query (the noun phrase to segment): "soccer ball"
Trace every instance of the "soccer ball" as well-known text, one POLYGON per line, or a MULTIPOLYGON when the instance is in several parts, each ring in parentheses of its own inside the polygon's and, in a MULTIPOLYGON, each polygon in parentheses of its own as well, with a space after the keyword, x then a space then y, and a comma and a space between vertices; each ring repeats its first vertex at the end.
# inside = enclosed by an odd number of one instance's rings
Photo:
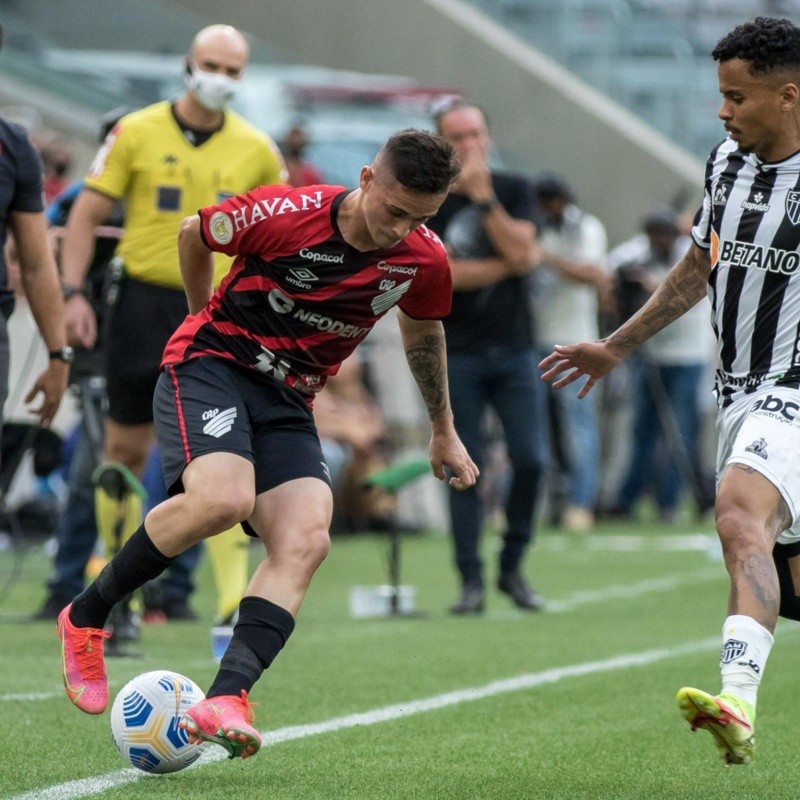
POLYGON ((111 712, 110 723, 113 739, 122 756, 135 768, 157 774, 179 771, 196 761, 202 753, 202 744, 190 745, 187 732, 177 726, 187 708, 204 699, 203 691, 190 679, 173 671, 157 670, 139 675, 128 682, 116 696, 111 712))

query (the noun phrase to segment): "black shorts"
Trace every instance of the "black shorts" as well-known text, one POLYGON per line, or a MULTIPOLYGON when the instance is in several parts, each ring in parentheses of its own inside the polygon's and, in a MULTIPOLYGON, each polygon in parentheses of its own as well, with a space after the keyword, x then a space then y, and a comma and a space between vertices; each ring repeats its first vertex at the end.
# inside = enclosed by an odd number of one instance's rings
POLYGON ((121 283, 119 295, 110 315, 106 336, 105 369, 108 399, 108 416, 115 422, 125 425, 153 423, 153 397, 164 349, 169 339, 188 314, 188 305, 183 289, 176 289, 143 282, 126 276, 121 283))
POLYGON ((167 489, 170 495, 183 491, 181 473, 192 459, 212 452, 231 452, 248 459, 255 467, 256 495, 291 480, 306 477, 316 477, 331 485, 311 410, 299 392, 255 371, 215 357, 199 357, 165 368, 158 380, 153 401, 155 424, 167 489))

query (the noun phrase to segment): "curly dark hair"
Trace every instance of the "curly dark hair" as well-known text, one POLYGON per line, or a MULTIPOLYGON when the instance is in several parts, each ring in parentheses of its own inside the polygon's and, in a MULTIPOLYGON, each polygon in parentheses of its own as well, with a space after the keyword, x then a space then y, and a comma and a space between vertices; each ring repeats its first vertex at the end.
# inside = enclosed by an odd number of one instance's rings
POLYGON ((766 17, 758 17, 754 20, 738 26, 719 41, 712 53, 712 57, 721 63, 736 58, 750 62, 751 73, 771 73, 785 70, 800 71, 800 29, 787 19, 766 17))
POLYGON ((406 188, 416 191, 434 194, 446 193, 458 175, 460 168, 454 149, 446 140, 427 131, 412 128, 408 128, 393 134, 381 149, 379 156, 384 158, 395 179, 406 188))

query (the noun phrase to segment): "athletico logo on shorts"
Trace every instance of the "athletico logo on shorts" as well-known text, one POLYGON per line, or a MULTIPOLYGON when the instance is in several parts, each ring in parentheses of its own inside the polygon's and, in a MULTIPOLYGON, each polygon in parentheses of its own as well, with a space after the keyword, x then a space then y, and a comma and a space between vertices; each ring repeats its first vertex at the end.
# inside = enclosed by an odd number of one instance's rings
POLYGON ((237 411, 236 407, 232 407, 221 412, 217 409, 208 410, 202 414, 202 420, 210 420, 203 428, 203 433, 219 438, 230 431, 237 416, 237 411))

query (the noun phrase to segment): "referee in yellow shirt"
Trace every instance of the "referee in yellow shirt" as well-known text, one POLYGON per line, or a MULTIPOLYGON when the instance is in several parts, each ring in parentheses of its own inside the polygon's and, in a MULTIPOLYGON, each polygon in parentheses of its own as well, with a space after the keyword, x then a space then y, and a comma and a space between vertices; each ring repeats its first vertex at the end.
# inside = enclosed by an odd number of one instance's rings
MULTIPOLYGON (((263 184, 286 183, 286 169, 274 141, 226 107, 235 94, 250 55, 244 35, 230 26, 212 25, 197 33, 185 62, 185 92, 175 102, 160 102, 123 117, 110 133, 97 154, 69 216, 62 248, 62 275, 68 334, 72 343, 91 349, 97 334, 96 317, 82 290, 95 245, 95 230, 109 214, 117 200, 125 202, 124 234, 117 251, 125 271, 105 339, 108 407, 105 425, 104 461, 113 463, 112 470, 101 473, 96 496, 98 530, 112 555, 141 522, 141 499, 135 490, 154 441, 152 399, 165 343, 189 312, 178 264, 177 235, 181 220, 198 209, 263 184)), ((217 255, 215 286, 227 272, 231 259, 217 255)), ((237 587, 239 580, 221 580, 217 567, 224 562, 211 551, 219 586, 237 587)), ((220 600, 220 614, 226 605, 237 608, 239 596, 220 600)), ((234 544, 223 539, 222 547, 234 548, 234 544)))

